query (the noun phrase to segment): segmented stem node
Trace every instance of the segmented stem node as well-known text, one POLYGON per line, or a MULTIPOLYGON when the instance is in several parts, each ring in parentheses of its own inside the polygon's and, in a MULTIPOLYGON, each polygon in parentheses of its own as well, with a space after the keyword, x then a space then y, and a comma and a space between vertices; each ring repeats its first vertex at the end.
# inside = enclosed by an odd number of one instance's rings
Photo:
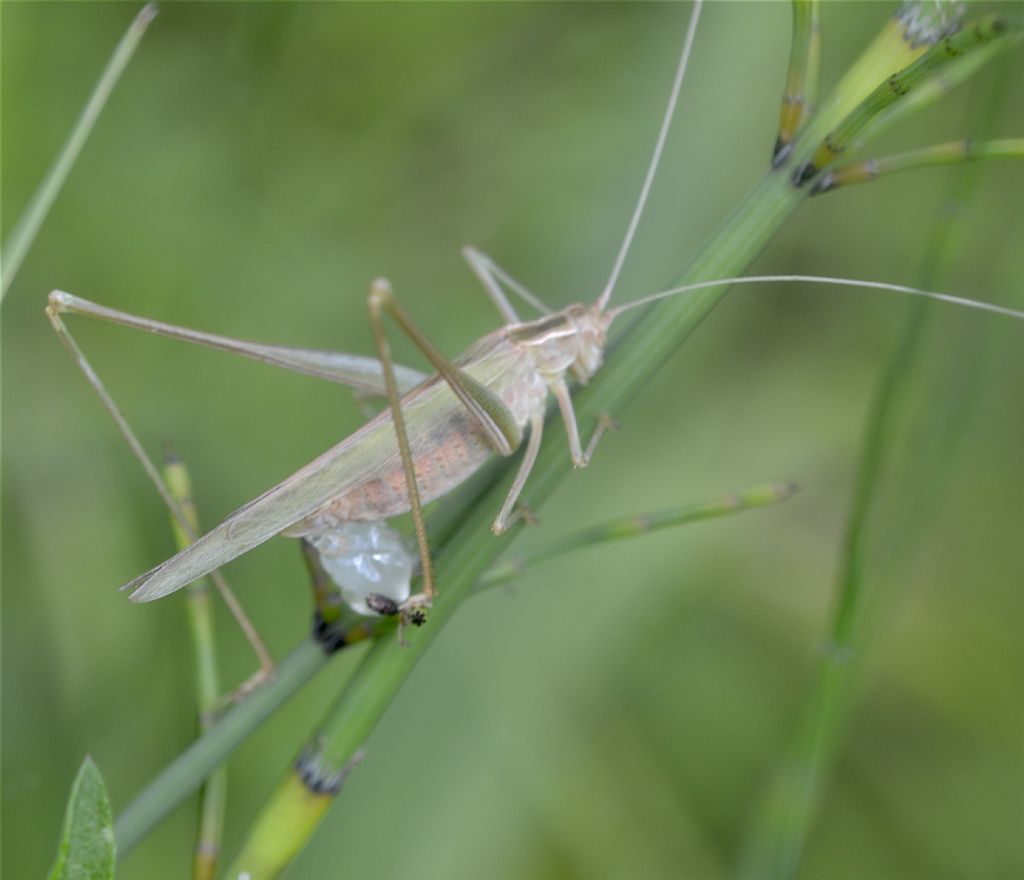
POLYGON ((314 794, 333 797, 340 791, 347 777, 365 755, 365 749, 358 749, 349 761, 339 768, 327 759, 319 744, 311 744, 304 749, 293 766, 296 774, 308 790, 314 794))

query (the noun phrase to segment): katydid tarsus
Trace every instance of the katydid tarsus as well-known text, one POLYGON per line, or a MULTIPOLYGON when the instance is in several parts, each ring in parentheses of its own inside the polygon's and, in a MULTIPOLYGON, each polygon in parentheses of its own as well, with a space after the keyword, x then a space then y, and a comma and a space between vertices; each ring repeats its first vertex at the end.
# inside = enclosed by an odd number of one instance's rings
POLYGON ((420 623, 436 592, 421 507, 466 481, 493 453, 509 456, 525 444, 522 463, 492 528, 504 532, 521 514, 516 504, 539 451, 549 395, 554 397, 563 422, 573 463, 579 468, 588 465, 606 422, 585 443, 577 427, 567 377, 584 384, 600 368, 609 328, 619 314, 657 299, 721 285, 806 282, 863 287, 932 298, 1023 319, 1024 313, 963 298, 893 284, 816 276, 788 275, 719 279, 658 292, 612 308, 609 304, 646 203, 682 85, 700 10, 695 3, 671 91, 642 188, 607 283, 593 305, 576 304, 553 312, 484 254, 467 247, 465 256, 506 323, 452 361, 443 356, 415 326, 382 279, 373 283, 368 303, 379 360, 330 353, 263 345, 198 332, 112 310, 60 291, 52 292, 48 312, 54 325, 142 460, 144 452, 64 326, 61 314, 81 314, 236 353, 389 397, 389 408, 301 470, 242 507, 186 549, 124 586, 138 602, 168 595, 280 533, 310 540, 349 604, 359 613, 399 613, 404 620, 420 623), (393 365, 383 325, 385 312, 400 325, 437 371, 431 378, 393 365), (411 511, 419 549, 423 591, 410 596, 414 559, 385 520, 411 511), (540 318, 523 322, 510 300, 508 291, 543 313, 540 318))

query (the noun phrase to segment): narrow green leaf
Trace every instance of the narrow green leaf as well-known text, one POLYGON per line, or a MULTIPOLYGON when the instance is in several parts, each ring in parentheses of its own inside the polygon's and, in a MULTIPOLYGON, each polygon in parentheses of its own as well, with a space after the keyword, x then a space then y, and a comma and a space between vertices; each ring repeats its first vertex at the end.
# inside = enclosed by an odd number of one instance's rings
POLYGON ((150 3, 141 9, 118 44, 66 142, 18 220, 3 247, 3 265, 0 269, 0 300, 2 300, 29 250, 42 224, 99 117, 113 89, 131 58, 146 29, 157 13, 156 4, 150 3))
POLYGON ((1005 158, 1024 159, 1024 138, 1001 139, 978 142, 967 138, 908 151, 890 156, 869 159, 845 165, 823 173, 811 190, 811 195, 817 195, 846 186, 873 181, 880 176, 894 172, 938 165, 955 164, 973 161, 1005 158))
POLYGON ((106 880, 114 877, 115 843, 112 814, 102 776, 91 758, 87 756, 82 763, 71 789, 55 863, 49 875, 49 880, 106 880))
POLYGON ((575 532, 540 546, 519 557, 498 564, 485 571, 472 590, 473 595, 508 583, 533 568, 578 550, 608 542, 638 537, 662 529, 724 517, 756 508, 780 502, 792 496, 796 489, 792 483, 772 483, 753 486, 731 494, 655 513, 620 518, 575 532))

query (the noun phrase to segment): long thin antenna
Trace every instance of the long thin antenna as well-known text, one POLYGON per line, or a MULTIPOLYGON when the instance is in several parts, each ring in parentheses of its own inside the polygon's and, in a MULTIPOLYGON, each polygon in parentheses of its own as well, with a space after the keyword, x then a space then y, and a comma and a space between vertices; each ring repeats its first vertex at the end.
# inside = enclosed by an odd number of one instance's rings
POLYGON ((618 279, 646 204, 675 110, 691 52, 703 0, 695 0, 691 13, 689 23, 675 77, 654 150, 638 200, 607 283, 597 302, 597 306, 601 311, 607 306, 618 279))
POLYGON ((1010 308, 968 298, 891 283, 829 276, 786 274, 736 277, 698 282, 658 292, 610 310, 608 314, 613 318, 628 310, 676 295, 715 287, 759 283, 817 283, 877 290, 923 297, 955 305, 993 313, 1024 321, 1024 312, 1010 308))

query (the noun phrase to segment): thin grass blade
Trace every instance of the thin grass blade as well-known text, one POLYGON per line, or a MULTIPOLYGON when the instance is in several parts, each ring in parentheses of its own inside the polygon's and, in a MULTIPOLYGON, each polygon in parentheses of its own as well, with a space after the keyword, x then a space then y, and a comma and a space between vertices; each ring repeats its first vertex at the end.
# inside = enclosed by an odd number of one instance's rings
POLYGON ((789 483, 771 483, 756 485, 724 496, 651 514, 620 518, 575 532, 562 538, 545 544, 515 559, 503 562, 484 573, 473 589, 474 595, 508 583, 536 567, 582 549, 614 541, 639 537, 662 529, 725 517, 784 501, 795 493, 796 487, 789 483))
POLYGON ((47 215, 96 123, 110 95, 132 57, 148 26, 158 13, 156 3, 149 3, 141 9, 116 47, 69 137, 4 244, 0 272, 0 301, 5 296, 47 215))
POLYGON ((965 139, 935 145, 875 159, 869 159, 839 167, 822 174, 811 189, 811 195, 817 195, 843 187, 872 181, 883 175, 913 169, 991 159, 1024 159, 1024 138, 977 141, 965 139))
MULTIPOLYGON (((194 654, 196 696, 199 734, 205 733, 213 726, 221 695, 211 583, 204 577, 187 587, 186 604, 194 654)), ((213 880, 221 848, 227 801, 227 767, 220 766, 204 781, 199 794, 199 819, 193 859, 193 880, 213 880)), ((192 495, 190 475, 184 463, 169 447, 165 449, 164 478, 169 491, 187 518, 193 534, 199 533, 199 521, 192 495)), ((178 549, 184 549, 190 542, 189 536, 172 516, 170 520, 178 549)))

